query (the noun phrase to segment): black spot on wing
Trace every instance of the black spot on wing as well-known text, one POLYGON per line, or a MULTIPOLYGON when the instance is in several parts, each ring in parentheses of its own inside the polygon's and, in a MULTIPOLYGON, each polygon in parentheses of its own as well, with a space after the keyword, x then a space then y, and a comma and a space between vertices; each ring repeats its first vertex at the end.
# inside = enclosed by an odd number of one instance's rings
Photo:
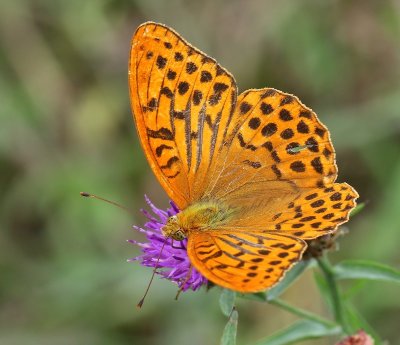
POLYGON ((309 133, 309 128, 307 124, 302 120, 298 123, 297 127, 297 131, 300 133, 309 133))
POLYGON ((320 174, 323 174, 323 166, 321 162, 320 157, 318 157, 314 158, 311 162, 311 164, 315 171, 320 174))
POLYGON ((159 69, 163 69, 166 66, 167 60, 166 58, 161 56, 160 54, 157 58, 156 63, 156 64, 159 69))
POLYGON ((245 160, 242 162, 252 167, 253 168, 257 169, 261 167, 262 166, 260 162, 258 162, 247 160, 245 160))
POLYGON ((280 135, 282 139, 287 139, 285 140, 292 138, 294 135, 294 133, 292 129, 288 128, 283 131, 282 131, 280 135))
POLYGON ((278 179, 282 177, 282 174, 278 167, 275 164, 271 166, 272 171, 274 172, 278 179))
POLYGON ((174 80, 176 77, 177 73, 174 71, 170 69, 167 74, 167 79, 172 80, 174 80))
POLYGON ((200 82, 204 83, 206 82, 210 82, 212 80, 212 76, 210 72, 206 71, 202 71, 201 73, 200 82))
POLYGON ((167 140, 173 140, 174 138, 174 136, 170 130, 166 128, 162 127, 158 130, 152 130, 148 128, 146 128, 147 132, 147 134, 149 137, 162 139, 167 140))
POLYGON ((314 152, 319 152, 319 148, 318 143, 313 137, 311 137, 305 141, 306 145, 309 151, 314 152))
POLYGON ((280 103, 280 107, 281 106, 288 104, 291 104, 293 102, 294 98, 292 96, 288 95, 287 95, 283 98, 282 99, 280 103))
POLYGON ((162 166, 159 167, 162 169, 170 169, 174 163, 175 163, 179 162, 179 158, 176 156, 172 156, 174 157, 169 158, 166 164, 162 166))
POLYGON ((166 150, 170 150, 174 148, 168 145, 163 144, 159 146, 156 149, 156 154, 159 158, 161 156, 163 151, 166 150))
POLYGON ((228 85, 224 83, 218 82, 214 84, 213 88, 215 93, 224 92, 228 87, 228 85))
POLYGON ((299 161, 294 161, 296 162, 292 162, 290 166, 291 169, 296 172, 304 172, 305 170, 305 166, 303 162, 299 161))
POLYGON ((273 96, 276 94, 276 90, 272 89, 268 89, 268 91, 267 89, 263 95, 261 95, 261 99, 262 99, 273 96))
POLYGON ((188 74, 192 74, 196 71, 197 71, 198 68, 196 64, 192 62, 188 62, 186 65, 186 71, 188 74))
POLYGON ((176 52, 174 56, 175 61, 181 61, 185 58, 184 57, 180 52, 176 52))
POLYGON ((202 99, 203 95, 201 91, 199 90, 195 90, 193 93, 193 101, 194 105, 199 105, 202 99))
POLYGON ((201 259, 201 261, 203 261, 205 263, 211 259, 217 258, 223 255, 223 252, 222 251, 218 251, 209 256, 201 259))
POLYGON ((163 87, 160 92, 161 95, 165 95, 166 97, 171 99, 173 96, 173 92, 167 87, 163 87))
POLYGON ((249 120, 248 124, 251 129, 255 130, 260 126, 261 122, 260 118, 256 117, 254 117, 249 120))
POLYGON ((274 123, 269 123, 263 127, 261 131, 261 133, 264 137, 268 137, 274 134, 277 130, 277 125, 274 123))
POLYGON ((262 102, 260 106, 260 109, 263 114, 266 115, 271 114, 269 113, 273 112, 273 107, 271 105, 264 102, 262 102))
POLYGON ((257 147, 251 144, 248 144, 244 141, 243 136, 240 132, 237 135, 237 137, 239 141, 240 146, 250 150, 253 151, 257 150, 257 147))
POLYGON ((189 88, 189 84, 187 82, 183 81, 184 82, 180 82, 178 86, 178 91, 180 95, 184 95, 188 90, 189 88))
POLYGON ((290 112, 286 109, 281 109, 279 113, 279 118, 283 121, 289 121, 293 119, 293 117, 292 117, 290 112))
POLYGON ((325 129, 317 127, 315 130, 315 134, 316 134, 321 138, 323 138, 326 131, 325 129))
POLYGON ((252 107, 249 103, 245 102, 242 102, 240 105, 240 111, 241 115, 243 115, 247 113, 251 108, 252 107))
POLYGON ((313 118, 312 117, 312 115, 310 111, 306 110, 301 110, 299 116, 299 117, 303 117, 309 119, 313 118))

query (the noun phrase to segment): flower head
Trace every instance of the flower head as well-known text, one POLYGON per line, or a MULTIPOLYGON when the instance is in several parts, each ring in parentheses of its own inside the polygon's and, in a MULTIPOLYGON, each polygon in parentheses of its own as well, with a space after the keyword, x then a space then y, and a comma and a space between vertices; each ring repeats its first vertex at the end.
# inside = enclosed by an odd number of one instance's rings
POLYGON ((359 331, 359 332, 344 339, 337 344, 338 345, 373 345, 374 343, 373 339, 366 333, 362 330, 359 331))
POLYGON ((190 288, 193 290, 197 290, 203 285, 207 284, 207 280, 193 267, 191 269, 191 264, 186 249, 187 243, 187 239, 179 242, 170 238, 165 238, 161 231, 170 216, 177 214, 179 210, 175 204, 171 200, 170 207, 166 211, 159 209, 145 196, 146 201, 152 212, 142 211, 148 220, 143 227, 134 226, 135 229, 145 234, 147 238, 148 242, 140 242, 132 240, 127 241, 141 247, 142 254, 127 261, 139 261, 144 266, 153 267, 157 267, 156 273, 178 284, 182 291, 186 291, 190 288))

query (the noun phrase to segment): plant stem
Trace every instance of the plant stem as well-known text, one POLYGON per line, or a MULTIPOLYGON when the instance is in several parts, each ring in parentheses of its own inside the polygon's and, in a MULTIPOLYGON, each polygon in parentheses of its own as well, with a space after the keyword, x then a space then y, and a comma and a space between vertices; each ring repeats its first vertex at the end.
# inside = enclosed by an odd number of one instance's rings
POLYGON ((317 259, 318 264, 325 277, 329 291, 331 300, 332 302, 334 317, 337 323, 341 325, 344 332, 349 335, 351 332, 344 319, 342 301, 340 296, 339 291, 334 275, 333 269, 326 255, 317 259))
POLYGON ((338 325, 313 313, 306 311, 306 310, 295 307, 287 303, 280 299, 276 298, 270 301, 267 303, 272 304, 278 306, 283 309, 289 312, 302 318, 303 318, 323 324, 329 327, 333 327, 338 325))

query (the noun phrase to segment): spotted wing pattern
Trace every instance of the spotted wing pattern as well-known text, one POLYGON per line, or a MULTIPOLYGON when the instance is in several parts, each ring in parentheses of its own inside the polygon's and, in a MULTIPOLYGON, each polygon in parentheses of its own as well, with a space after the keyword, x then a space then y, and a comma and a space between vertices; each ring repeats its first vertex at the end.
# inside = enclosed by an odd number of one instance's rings
POLYGON ((147 158, 154 172, 171 199, 183 210, 190 204, 207 200, 223 204, 235 212, 225 224, 199 229, 188 229, 188 255, 195 268, 214 283, 237 291, 248 292, 260 291, 275 284, 289 267, 300 258, 306 246, 304 241, 330 233, 347 220, 358 194, 350 185, 335 183, 337 172, 334 151, 327 128, 319 121, 315 113, 300 102, 296 97, 271 88, 244 91, 238 98, 234 78, 214 60, 190 45, 172 30, 160 24, 146 23, 138 28, 133 38, 129 68, 129 77, 131 100, 139 137, 147 158))
MULTIPOLYGON (((348 221, 350 212, 356 205, 355 199, 358 198, 358 194, 352 187, 345 183, 333 183, 330 187, 310 189, 305 191, 294 201, 282 207, 281 211, 275 214, 271 223, 271 228, 277 231, 306 240, 313 239, 332 232, 337 229, 339 225, 348 221)), ((264 224, 264 228, 269 225, 264 224)))
POLYGON ((355 199, 359 196, 352 187, 346 184, 336 184, 337 170, 334 151, 327 128, 322 125, 313 111, 303 105, 296 97, 270 88, 258 90, 249 90, 239 95, 234 117, 235 121, 231 122, 226 143, 222 150, 214 170, 210 172, 205 194, 236 208, 238 215, 226 226, 239 229, 283 231, 304 239, 314 238, 333 231, 340 224, 348 220, 348 214, 355 205, 355 199))
POLYGON ((204 189, 201 182, 213 160, 215 151, 225 139, 232 117, 237 95, 236 85, 232 76, 212 59, 190 45, 171 29, 157 23, 145 23, 139 27, 133 37, 129 67, 129 78, 131 101, 139 137, 147 158, 156 176, 172 200, 182 209, 192 201, 197 200, 204 189))
POLYGON ((228 223, 209 233, 191 233, 189 239, 190 244, 188 252, 193 264, 204 276, 222 286, 244 292, 262 291, 276 283, 293 262, 299 259, 305 245, 303 240, 313 239, 332 232, 341 224, 347 221, 358 195, 351 186, 334 182, 337 176, 334 151, 326 128, 319 121, 313 112, 300 103, 297 98, 273 89, 249 90, 239 96, 234 116, 235 121, 231 122, 228 132, 227 140, 221 148, 220 154, 209 174, 205 196, 227 204, 236 210, 236 214, 228 223), (287 242, 298 242, 295 251, 287 247, 287 242), (278 240, 278 246, 271 245, 271 238, 278 240), (264 257, 262 253, 268 253, 268 259, 264 257), (269 275, 266 270, 273 270, 269 275))
POLYGON ((278 232, 306 240, 312 239, 333 232, 341 224, 348 221, 350 211, 356 206, 355 199, 359 196, 352 187, 345 183, 334 183, 331 187, 308 189, 305 190, 291 202, 272 206, 276 213, 267 212, 269 217, 263 214, 257 218, 256 212, 251 210, 239 211, 238 215, 234 218, 228 224, 221 227, 222 229, 234 227, 237 232, 278 232), (259 221, 260 217, 265 220, 259 221))
POLYGON ((213 230, 206 232, 193 233, 189 238, 188 247, 188 254, 191 259, 192 263, 201 274, 214 283, 226 288, 242 292, 257 292, 272 286, 280 280, 286 270, 299 260, 306 246, 305 242, 294 237, 275 233, 238 233, 235 228, 229 231, 213 230))
POLYGON ((247 195, 257 199, 253 192, 247 192, 256 185, 258 189, 261 183, 274 191, 274 184, 278 184, 281 190, 282 180, 293 186, 292 190, 303 188, 323 187, 334 182, 337 176, 334 150, 331 143, 328 130, 317 118, 315 113, 301 103, 296 97, 271 88, 256 90, 250 90, 243 93, 239 96, 234 116, 237 121, 230 124, 228 131, 228 138, 223 158, 210 176, 205 194, 211 195, 219 199, 232 199, 237 196, 247 195))

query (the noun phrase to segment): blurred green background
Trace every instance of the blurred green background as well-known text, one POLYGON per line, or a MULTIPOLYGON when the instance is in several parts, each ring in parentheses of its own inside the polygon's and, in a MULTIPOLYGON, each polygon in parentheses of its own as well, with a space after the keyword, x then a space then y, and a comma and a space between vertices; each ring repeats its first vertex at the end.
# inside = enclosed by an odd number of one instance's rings
MULTIPOLYGON (((217 344, 226 320, 218 308, 219 289, 182 294, 178 302, 174 301, 176 287, 169 282, 156 278, 143 310, 134 307, 142 295, 152 271, 125 261, 139 252, 124 240, 141 238, 130 226, 145 222, 139 208, 146 206, 142 194, 147 193, 159 207, 167 207, 167 199, 149 169, 138 142, 132 121, 128 95, 127 66, 131 36, 138 25, 148 20, 165 23, 175 29, 196 46, 215 58, 235 75, 240 90, 270 86, 295 94, 306 104, 314 109, 331 131, 340 171, 339 181, 346 181, 356 188, 367 207, 346 225, 351 232, 341 240, 341 250, 331 255, 334 263, 342 259, 369 259, 400 267, 400 2, 395 0, 323 1, 253 1, 116 0, 76 1, 14 0, 0 3, 0 228, 0 344, 175 344, 217 344), (79 191, 88 191, 118 201, 134 210, 133 216, 99 201, 81 199, 79 191)), ((360 311, 382 336, 393 344, 399 344, 400 297, 398 287, 379 283, 368 283, 355 300, 360 311)), ((293 317, 273 306, 246 301, 239 303, 239 344, 250 343, 291 322, 293 317)), ((324 315, 326 308, 315 287, 312 272, 308 272, 284 295, 284 299, 324 315)), ((332 344, 333 340, 311 342, 315 344, 332 344)))

